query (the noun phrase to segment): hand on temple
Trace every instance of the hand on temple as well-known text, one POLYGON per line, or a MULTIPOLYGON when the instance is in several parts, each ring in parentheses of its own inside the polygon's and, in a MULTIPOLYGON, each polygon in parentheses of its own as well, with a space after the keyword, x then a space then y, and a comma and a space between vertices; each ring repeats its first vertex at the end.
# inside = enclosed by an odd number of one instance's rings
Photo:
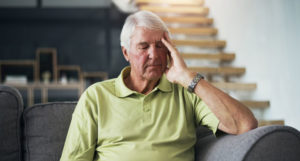
POLYGON ((193 78, 195 73, 190 72, 187 67, 183 59, 180 55, 178 51, 174 46, 167 33, 165 31, 164 36, 164 38, 162 38, 162 41, 167 48, 169 52, 168 53, 169 58, 170 62, 165 72, 166 75, 168 80, 173 83, 177 83, 185 87, 187 87, 193 78))

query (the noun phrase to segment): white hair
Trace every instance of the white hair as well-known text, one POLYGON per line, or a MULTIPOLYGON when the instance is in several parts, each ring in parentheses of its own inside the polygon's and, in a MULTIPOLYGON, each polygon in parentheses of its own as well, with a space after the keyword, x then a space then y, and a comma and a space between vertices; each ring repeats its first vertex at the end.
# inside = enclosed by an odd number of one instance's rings
POLYGON ((151 30, 155 30, 164 31, 168 33, 169 35, 169 33, 168 29, 166 25, 158 16, 153 13, 149 11, 139 11, 137 12, 132 14, 127 17, 124 24, 121 32, 120 37, 121 46, 125 47, 128 51, 130 47, 130 43, 132 35, 136 27, 144 27, 151 30))

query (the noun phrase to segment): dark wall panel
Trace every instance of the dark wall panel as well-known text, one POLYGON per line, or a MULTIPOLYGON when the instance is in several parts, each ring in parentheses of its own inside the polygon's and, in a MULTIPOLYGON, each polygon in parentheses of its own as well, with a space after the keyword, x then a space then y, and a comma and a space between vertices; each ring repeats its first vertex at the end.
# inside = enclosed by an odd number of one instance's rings
POLYGON ((0 60, 8 60, 35 59, 35 50, 39 47, 52 47, 57 48, 58 53, 58 64, 69 65, 80 65, 83 71, 103 71, 108 72, 110 77, 116 77, 120 71, 127 63, 122 56, 119 39, 119 35, 124 21, 127 15, 122 14, 113 6, 108 8, 88 9, 70 9, 64 8, 54 9, 47 9, 37 8, 33 9, 11 8, 0 8, 0 60))

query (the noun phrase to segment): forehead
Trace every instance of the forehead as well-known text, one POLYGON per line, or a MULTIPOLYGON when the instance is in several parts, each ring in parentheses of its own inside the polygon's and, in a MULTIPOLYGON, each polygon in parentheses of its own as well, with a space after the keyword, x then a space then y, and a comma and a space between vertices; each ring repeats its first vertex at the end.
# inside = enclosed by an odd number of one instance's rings
POLYGON ((164 31, 158 30, 151 30, 144 27, 136 27, 131 38, 131 40, 133 43, 137 43, 144 42, 153 43, 161 40, 162 37, 163 39, 164 31))

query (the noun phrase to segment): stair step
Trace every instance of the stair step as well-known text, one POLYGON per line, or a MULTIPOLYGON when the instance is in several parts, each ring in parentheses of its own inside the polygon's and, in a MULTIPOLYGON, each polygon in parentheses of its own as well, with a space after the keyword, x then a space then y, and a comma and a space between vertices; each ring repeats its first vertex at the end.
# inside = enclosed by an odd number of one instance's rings
POLYGON ((259 124, 258 126, 262 126, 273 125, 284 125, 284 120, 259 120, 258 123, 259 121, 258 125, 259 124))
POLYGON ((166 23, 177 23, 194 24, 209 25, 213 24, 213 20, 212 18, 208 18, 196 16, 191 16, 181 17, 175 16, 171 16, 165 17, 167 16, 161 16, 160 18, 166 23))
POLYGON ((146 10, 157 13, 164 13, 185 14, 194 14, 204 16, 208 15, 209 9, 205 7, 193 6, 171 6, 173 7, 158 6, 142 5, 138 8, 140 8, 140 10, 146 10))
POLYGON ((268 101, 257 101, 243 100, 244 101, 240 101, 246 106, 252 108, 258 108, 262 109, 267 108, 270 106, 270 102, 268 101))
POLYGON ((231 67, 189 67, 189 69, 193 71, 198 72, 205 74, 216 74, 233 75, 239 75, 244 74, 246 70, 245 68, 231 67))
POLYGON ((164 1, 160 0, 135 0, 136 4, 150 3, 153 4, 163 4, 178 5, 202 5, 204 4, 204 0, 162 0, 164 1))
POLYGON ((233 53, 217 53, 213 54, 203 53, 181 53, 181 56, 185 59, 201 59, 212 60, 227 61, 231 61, 235 59, 235 54, 233 53))
POLYGON ((180 45, 195 46, 207 48, 222 48, 226 46, 226 41, 216 40, 177 40, 173 39, 172 42, 176 45, 180 45))
POLYGON ((226 90, 255 90, 257 87, 256 83, 241 83, 225 82, 212 82, 212 84, 218 88, 226 90))
POLYGON ((208 36, 216 35, 218 31, 217 29, 213 28, 191 28, 193 27, 185 28, 177 28, 169 27, 169 31, 173 34, 179 34, 196 35, 206 35, 204 36, 210 35, 208 36))

